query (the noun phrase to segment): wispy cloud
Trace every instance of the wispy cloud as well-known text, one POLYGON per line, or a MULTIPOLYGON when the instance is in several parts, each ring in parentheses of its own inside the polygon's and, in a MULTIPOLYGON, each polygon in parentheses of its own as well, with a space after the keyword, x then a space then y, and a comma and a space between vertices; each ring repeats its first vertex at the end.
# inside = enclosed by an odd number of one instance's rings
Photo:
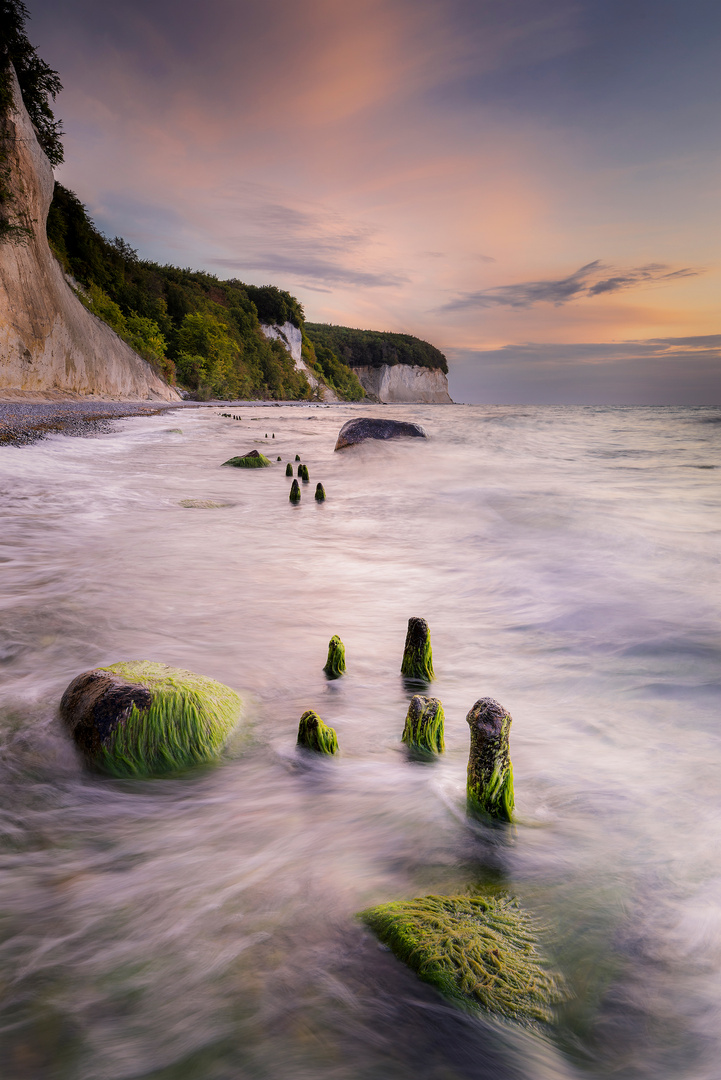
POLYGON ((691 267, 673 269, 665 264, 653 263, 614 273, 613 268, 596 259, 564 278, 529 281, 472 292, 461 293, 441 307, 441 311, 451 311, 498 306, 516 308, 528 308, 540 303, 548 303, 559 306, 580 298, 615 292, 653 283, 666 282, 681 278, 697 276, 704 271, 691 267))

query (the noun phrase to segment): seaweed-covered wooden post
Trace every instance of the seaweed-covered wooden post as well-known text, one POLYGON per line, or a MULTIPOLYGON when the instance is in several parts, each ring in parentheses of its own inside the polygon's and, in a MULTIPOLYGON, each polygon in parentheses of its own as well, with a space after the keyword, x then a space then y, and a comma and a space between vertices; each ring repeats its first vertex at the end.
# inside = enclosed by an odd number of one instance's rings
POLYGON ((324 723, 315 711, 308 710, 300 717, 297 745, 309 750, 319 753, 332 755, 338 753, 338 742, 335 730, 324 723))
POLYGON ((411 748, 415 748, 436 753, 444 753, 444 712, 442 704, 437 698, 414 695, 410 702, 401 741, 411 748))
POLYGON ((296 454, 295 457, 295 461, 298 462, 301 460, 300 455, 296 454))
POLYGON ((327 662, 323 670, 329 678, 337 678, 344 674, 346 670, 345 649, 343 643, 338 635, 334 635, 329 642, 327 662))
POLYGON ((316 501, 325 501, 326 497, 325 491, 322 483, 318 482, 316 487, 315 496, 316 501))
POLYGON ((401 671, 405 677, 416 680, 429 681, 435 678, 433 668, 430 632, 427 622, 421 618, 413 617, 409 619, 401 671))
POLYGON ((509 750, 509 736, 512 718, 505 708, 492 698, 482 698, 477 701, 467 715, 471 741, 467 775, 467 793, 469 810, 479 812, 501 821, 512 822, 514 806, 513 771, 509 750))
POLYGON ((294 479, 290 491, 289 498, 292 503, 298 503, 301 499, 301 491, 297 479, 294 479))
POLYGON ((297 476, 305 483, 309 483, 309 472, 306 464, 299 464, 297 472, 297 476))
POLYGON ((286 466, 286 474, 284 474, 288 477, 292 477, 293 475, 293 467, 291 463, 292 462, 288 462, 286 466))

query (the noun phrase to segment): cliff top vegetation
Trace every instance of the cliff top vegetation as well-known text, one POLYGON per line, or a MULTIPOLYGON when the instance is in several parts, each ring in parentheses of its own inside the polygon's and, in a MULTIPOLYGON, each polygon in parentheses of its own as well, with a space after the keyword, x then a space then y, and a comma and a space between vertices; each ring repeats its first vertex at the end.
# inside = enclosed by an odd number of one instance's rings
POLYGON ((352 368, 362 366, 379 367, 387 365, 405 364, 440 369, 446 374, 448 370, 446 358, 442 352, 429 343, 411 335, 370 330, 362 330, 328 324, 306 322, 305 327, 307 335, 317 348, 321 346, 332 350, 342 362, 352 368))

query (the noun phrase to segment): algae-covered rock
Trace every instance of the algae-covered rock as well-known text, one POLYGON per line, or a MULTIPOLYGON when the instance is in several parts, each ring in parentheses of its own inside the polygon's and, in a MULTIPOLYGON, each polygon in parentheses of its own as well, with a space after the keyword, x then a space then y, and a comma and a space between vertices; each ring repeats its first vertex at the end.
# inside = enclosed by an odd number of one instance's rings
POLYGON ((207 509, 213 509, 226 508, 232 506, 232 503, 224 502, 217 502, 212 500, 196 499, 188 498, 180 501, 179 505, 184 508, 207 509))
POLYGON ((293 466, 291 462, 288 462, 286 466, 286 476, 288 477, 292 477, 293 475, 293 466))
POLYGON ((90 763, 114 776, 156 776, 173 772, 216 758, 240 719, 242 703, 238 695, 228 687, 209 678, 163 664, 146 661, 130 661, 88 671, 78 676, 67 688, 60 703, 60 716, 90 763))
POLYGON ((246 455, 232 458, 223 463, 224 466, 231 466, 239 468, 263 468, 271 465, 270 460, 256 450, 252 450, 246 455))
POLYGON ((319 753, 332 755, 338 753, 338 743, 336 733, 334 729, 326 725, 314 711, 308 710, 300 717, 297 745, 309 750, 319 753))
POLYGON ((362 912, 360 917, 388 947, 422 979, 435 987, 454 1003, 469 1011, 481 1010, 525 1024, 548 1022, 553 1018, 552 1007, 568 997, 562 978, 551 970, 538 947, 538 928, 534 919, 510 896, 431 896, 385 904, 362 912))
POLYGON ((465 718, 470 726, 471 741, 467 775, 467 792, 469 809, 473 812, 480 812, 498 820, 510 822, 513 818, 514 804, 513 771, 509 748, 509 736, 512 718, 505 708, 492 698, 484 698, 478 700, 465 718))
POLYGON ((409 620, 401 668, 401 672, 406 678, 424 681, 432 681, 435 677, 433 669, 430 631, 426 620, 412 616, 409 620))
POLYGON ((329 642, 327 662, 323 670, 329 678, 338 678, 346 671, 345 649, 343 643, 338 635, 334 635, 329 642))
POLYGON ((346 422, 340 430, 335 447, 336 451, 359 443, 369 439, 384 440, 408 437, 427 438, 427 434, 422 426, 414 423, 382 418, 358 417, 346 422))
POLYGON ((291 502, 296 503, 301 500, 301 491, 297 479, 294 479, 290 491, 289 498, 291 502))
POLYGON ((316 487, 315 496, 316 501, 325 501, 326 497, 325 491, 322 483, 318 482, 316 487))
POLYGON ((444 737, 444 712, 442 704, 437 698, 414 695, 410 702, 401 741, 410 747, 441 754, 445 750, 444 737))

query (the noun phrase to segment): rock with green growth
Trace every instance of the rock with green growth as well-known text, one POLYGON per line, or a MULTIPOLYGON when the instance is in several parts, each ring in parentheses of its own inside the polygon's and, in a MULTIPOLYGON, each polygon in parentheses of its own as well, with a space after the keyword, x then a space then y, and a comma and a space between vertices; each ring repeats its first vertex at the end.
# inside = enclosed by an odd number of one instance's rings
POLYGON ((437 753, 441 753, 445 751, 444 736, 444 712, 442 704, 437 698, 414 695, 410 702, 401 741, 411 748, 437 753))
POLYGON ((271 462, 262 454, 256 450, 252 450, 246 455, 232 458, 223 463, 224 466, 231 466, 241 468, 262 468, 270 466, 271 462))
POLYGON ((288 461, 286 468, 286 476, 288 477, 292 477, 293 475, 293 465, 289 462, 288 461))
POLYGON ((326 497, 325 491, 322 483, 318 482, 316 487, 315 496, 316 501, 325 501, 326 497))
POLYGON ((91 670, 80 675, 66 689, 60 704, 60 716, 89 762, 101 770, 117 777, 147 777, 168 774, 217 758, 240 718, 242 705, 240 697, 228 687, 209 678, 149 661, 129 661, 91 670))
POLYGON ((298 503, 301 499, 301 491, 297 479, 294 479, 290 491, 289 498, 292 503, 298 503))
POLYGON ((334 635, 329 642, 327 662, 323 670, 329 678, 337 678, 344 674, 346 670, 345 649, 343 643, 338 635, 334 635))
POLYGON ((297 745, 318 753, 332 755, 338 753, 338 742, 335 730, 325 725, 316 712, 308 710, 301 716, 299 725, 297 745))
POLYGON ((184 508, 207 509, 214 509, 230 507, 233 503, 221 502, 217 502, 212 500, 208 500, 188 498, 180 501, 179 505, 184 508))
POLYGON ((427 622, 421 618, 413 617, 409 619, 401 671, 406 678, 422 681, 429 681, 434 680, 430 632, 427 622))
POLYGON ((477 701, 466 717, 470 729, 471 741, 467 775, 467 793, 469 810, 502 821, 509 822, 513 820, 514 802, 513 771, 509 749, 509 736, 512 718, 505 708, 492 698, 484 698, 477 701))
POLYGON ((552 971, 538 947, 538 925, 509 895, 467 896, 431 896, 385 904, 362 912, 360 917, 388 947, 424 981, 432 985, 455 1004, 468 1011, 484 1011, 527 1025, 546 1023, 553 1019, 553 1007, 566 999, 568 995, 561 976, 552 971))

